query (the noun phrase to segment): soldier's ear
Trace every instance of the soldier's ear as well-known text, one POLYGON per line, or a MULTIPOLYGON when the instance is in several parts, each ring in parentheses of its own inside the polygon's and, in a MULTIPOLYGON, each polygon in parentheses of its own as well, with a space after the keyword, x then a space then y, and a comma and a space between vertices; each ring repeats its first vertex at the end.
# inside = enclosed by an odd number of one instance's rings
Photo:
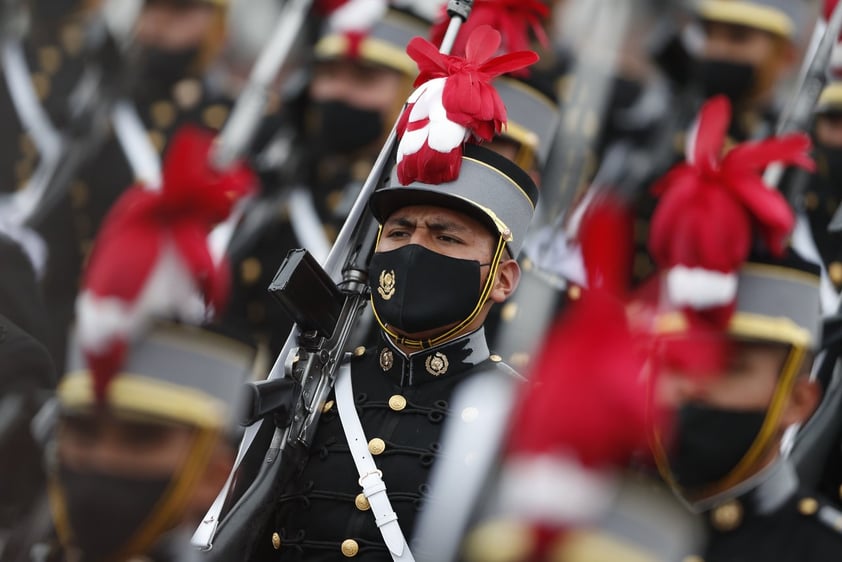
POLYGON ((521 272, 518 262, 513 259, 502 260, 499 267, 496 279, 488 300, 498 303, 504 302, 514 291, 517 287, 520 278, 521 272))
POLYGON ((796 379, 791 392, 789 401, 782 415, 781 421, 783 426, 786 427, 798 423, 803 423, 809 419, 817 407, 821 398, 821 389, 818 382, 810 379, 806 376, 801 376, 796 379))

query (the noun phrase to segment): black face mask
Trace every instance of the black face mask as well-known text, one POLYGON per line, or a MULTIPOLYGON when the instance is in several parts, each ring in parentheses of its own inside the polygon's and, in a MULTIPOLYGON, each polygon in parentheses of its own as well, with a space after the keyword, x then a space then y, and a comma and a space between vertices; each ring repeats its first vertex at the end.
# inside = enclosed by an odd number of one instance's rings
POLYGON ((160 49, 154 46, 144 46, 140 54, 140 74, 143 78, 140 83, 140 87, 152 89, 161 88, 170 88, 179 81, 189 76, 198 60, 200 48, 196 46, 175 50, 160 49))
POLYGON ((58 471, 58 481, 62 493, 74 545, 81 551, 83 560, 93 562, 105 560, 119 553, 139 530, 152 513, 171 483, 171 478, 160 478, 136 479, 116 476, 106 473, 90 471, 81 472, 62 467, 58 471))
POLYGON ((726 477, 737 465, 752 445, 759 433, 766 415, 766 411, 738 411, 717 409, 695 404, 689 404, 681 408, 678 413, 676 429, 676 438, 669 460, 671 472, 679 485, 690 493, 714 484, 726 477))
POLYGON ((352 153, 373 143, 382 135, 384 128, 383 120, 380 111, 360 109, 339 101, 314 102, 311 110, 309 137, 315 151, 320 155, 331 154, 347 154, 352 153))
POLYGON ((369 269, 369 282, 372 292, 372 302, 378 317, 384 324, 410 334, 430 331, 457 323, 467 319, 476 307, 480 298, 481 265, 478 261, 453 258, 436 253, 419 245, 411 244, 395 250, 374 254, 369 269))
POLYGON ((744 105, 756 84, 756 69, 752 64, 721 60, 712 60, 707 59, 697 62, 696 79, 703 95, 707 98, 720 94, 726 95, 734 106, 744 105))

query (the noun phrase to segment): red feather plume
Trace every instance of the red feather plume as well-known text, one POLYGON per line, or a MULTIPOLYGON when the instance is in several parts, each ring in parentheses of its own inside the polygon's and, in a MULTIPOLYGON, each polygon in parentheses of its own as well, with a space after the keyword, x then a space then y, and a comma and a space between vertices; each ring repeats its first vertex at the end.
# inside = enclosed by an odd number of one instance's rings
MULTIPOLYGON (((501 481, 502 511, 526 519, 531 530, 544 539, 538 540, 538 551, 547 539, 602 516, 610 509, 617 475, 638 453, 647 451, 649 436, 656 420, 649 411, 651 386, 645 375, 652 366, 647 355, 647 347, 632 330, 627 319, 627 269, 621 266, 631 260, 631 247, 627 244, 630 213, 618 201, 603 199, 593 204, 584 216, 580 232, 589 286, 578 300, 572 302, 552 329, 537 356, 528 380, 516 402, 509 428, 509 437, 505 446, 501 481)), ((528 559, 540 559, 537 551, 528 559)))
POLYGON ((501 132, 506 121, 506 108, 490 81, 495 77, 525 67, 537 61, 537 54, 530 50, 493 57, 500 44, 500 33, 487 26, 482 26, 472 32, 467 42, 464 57, 442 54, 431 43, 420 37, 414 38, 407 47, 407 53, 419 66, 419 75, 414 84, 418 89, 412 94, 397 126, 397 133, 400 139, 398 150, 398 179, 405 185, 414 181, 435 184, 451 181, 457 177, 460 169, 462 144, 468 139, 491 140, 495 134, 501 132))
POLYGON ((108 214, 95 244, 83 281, 83 289, 77 303, 80 342, 92 371, 97 396, 102 399, 108 384, 121 365, 130 338, 155 317, 183 316, 192 314, 186 309, 198 301, 187 297, 198 296, 216 311, 221 310, 228 290, 228 265, 214 262, 208 246, 208 236, 213 226, 226 219, 237 201, 251 192, 256 183, 253 173, 241 162, 220 173, 207 165, 214 136, 208 132, 187 126, 175 135, 164 164, 162 188, 156 192, 139 185, 132 186, 120 198, 108 214))
POLYGON ((728 324, 736 294, 736 273, 749 254, 755 234, 759 235, 773 254, 778 255, 784 250, 787 237, 794 226, 794 215, 781 193, 765 187, 761 173, 772 162, 813 170, 813 163, 808 154, 810 140, 806 135, 796 134, 741 144, 722 156, 730 115, 730 104, 725 96, 718 96, 708 101, 702 108, 695 132, 688 143, 687 161, 676 166, 654 186, 653 192, 661 198, 650 222, 649 250, 659 266, 667 270, 668 293, 672 303, 694 311, 702 311, 721 328, 728 324))

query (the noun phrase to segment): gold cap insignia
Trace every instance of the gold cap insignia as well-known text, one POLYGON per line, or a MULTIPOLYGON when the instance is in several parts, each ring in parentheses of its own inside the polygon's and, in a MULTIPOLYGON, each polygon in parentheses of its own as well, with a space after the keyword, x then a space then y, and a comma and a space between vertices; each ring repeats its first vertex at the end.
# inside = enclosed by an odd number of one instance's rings
POLYGON ((379 363, 381 367, 385 372, 391 369, 393 365, 393 355, 392 351, 388 348, 384 347, 381 352, 379 358, 379 363))
POLYGON ((449 366, 448 358, 442 352, 436 352, 435 354, 427 357, 425 364, 427 372, 434 376, 439 376, 445 374, 449 366))
POLYGON ((388 271, 384 270, 380 273, 378 292, 384 300, 390 300, 395 292, 395 282, 396 282, 394 270, 388 271))

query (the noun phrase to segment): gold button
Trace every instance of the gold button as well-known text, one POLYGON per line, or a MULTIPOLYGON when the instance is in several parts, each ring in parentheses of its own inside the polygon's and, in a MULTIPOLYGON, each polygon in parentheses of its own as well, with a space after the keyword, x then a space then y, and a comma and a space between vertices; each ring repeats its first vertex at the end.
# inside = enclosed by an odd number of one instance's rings
POLYGON ((828 266, 828 270, 829 276, 832 282, 836 285, 842 284, 842 263, 835 261, 828 266))
POLYGON ((191 109, 197 105, 201 98, 203 89, 201 83, 195 79, 185 79, 178 82, 173 88, 173 97, 180 108, 187 110, 191 109))
POLYGON ((49 95, 51 88, 51 81, 47 74, 40 72, 36 72, 31 75, 31 80, 37 96, 39 100, 44 101, 49 95))
POLYGON ((321 412, 325 413, 331 410, 334 405, 334 401, 332 400, 328 400, 324 405, 321 412))
POLYGON ((390 408, 394 411, 402 411, 406 407, 407 403, 406 398, 401 395, 395 395, 391 396, 388 403, 390 408))
POLYGON ((167 128, 171 126, 175 120, 176 116, 176 110, 173 104, 168 101, 159 101, 152 104, 150 108, 150 115, 155 126, 159 128, 167 128))
POLYGON ((359 551, 359 545, 355 540, 351 539, 347 539, 341 543, 341 551, 344 556, 349 558, 356 556, 359 551))
POLYGON ((369 501, 366 496, 362 492, 356 496, 355 501, 355 506, 361 511, 365 511, 370 509, 370 505, 369 501))
POLYGON ((568 296, 571 300, 578 300, 581 296, 581 288, 577 286, 573 285, 574 286, 570 286, 567 292, 568 296))
POLYGON ((489 359, 493 362, 500 362, 502 361, 502 357, 499 355, 497 354, 493 354, 489 356, 489 359))
POLYGON ((247 285, 252 285, 259 281, 262 271, 262 266, 259 260, 255 256, 244 259, 240 266, 240 273, 242 282, 247 285))
POLYGON ((159 131, 155 130, 149 130, 147 133, 149 141, 158 153, 162 153, 165 147, 167 141, 165 135, 159 131))
POLYGON ((360 346, 356 348, 355 347, 354 353, 353 351, 354 356, 360 357, 360 356, 364 355, 366 350, 365 346, 360 346))
POLYGON ((229 111, 225 106, 218 104, 214 104, 205 109, 202 116, 205 125, 213 129, 221 129, 228 117, 229 111))
POLYGON ((811 515, 815 514, 818 510, 819 505, 817 500, 813 498, 807 497, 799 501, 798 508, 799 512, 803 515, 811 515))
POLYGON ((725 532, 734 530, 741 524, 743 516, 743 509, 740 503, 736 501, 730 501, 714 509, 711 514, 711 521, 713 525, 717 530, 725 532))
POLYGON ((804 204, 807 210, 814 210, 818 207, 819 201, 817 194, 813 192, 807 192, 804 197, 804 204))
POLYGON ((379 455, 383 453, 385 449, 385 443, 382 439, 378 438, 374 438, 369 441, 368 446, 370 452, 374 455, 379 455))
POLYGON ((275 531, 272 535, 272 545, 275 550, 279 550, 281 546, 281 540, 280 535, 276 532, 275 531))
POLYGON ((501 310, 501 319, 504 321, 511 321, 517 316, 518 308, 517 303, 506 303, 501 310))
POLYGON ((37 54, 40 67, 49 74, 54 74, 61 67, 62 61, 62 53, 57 47, 51 46, 46 46, 39 49, 37 54))

